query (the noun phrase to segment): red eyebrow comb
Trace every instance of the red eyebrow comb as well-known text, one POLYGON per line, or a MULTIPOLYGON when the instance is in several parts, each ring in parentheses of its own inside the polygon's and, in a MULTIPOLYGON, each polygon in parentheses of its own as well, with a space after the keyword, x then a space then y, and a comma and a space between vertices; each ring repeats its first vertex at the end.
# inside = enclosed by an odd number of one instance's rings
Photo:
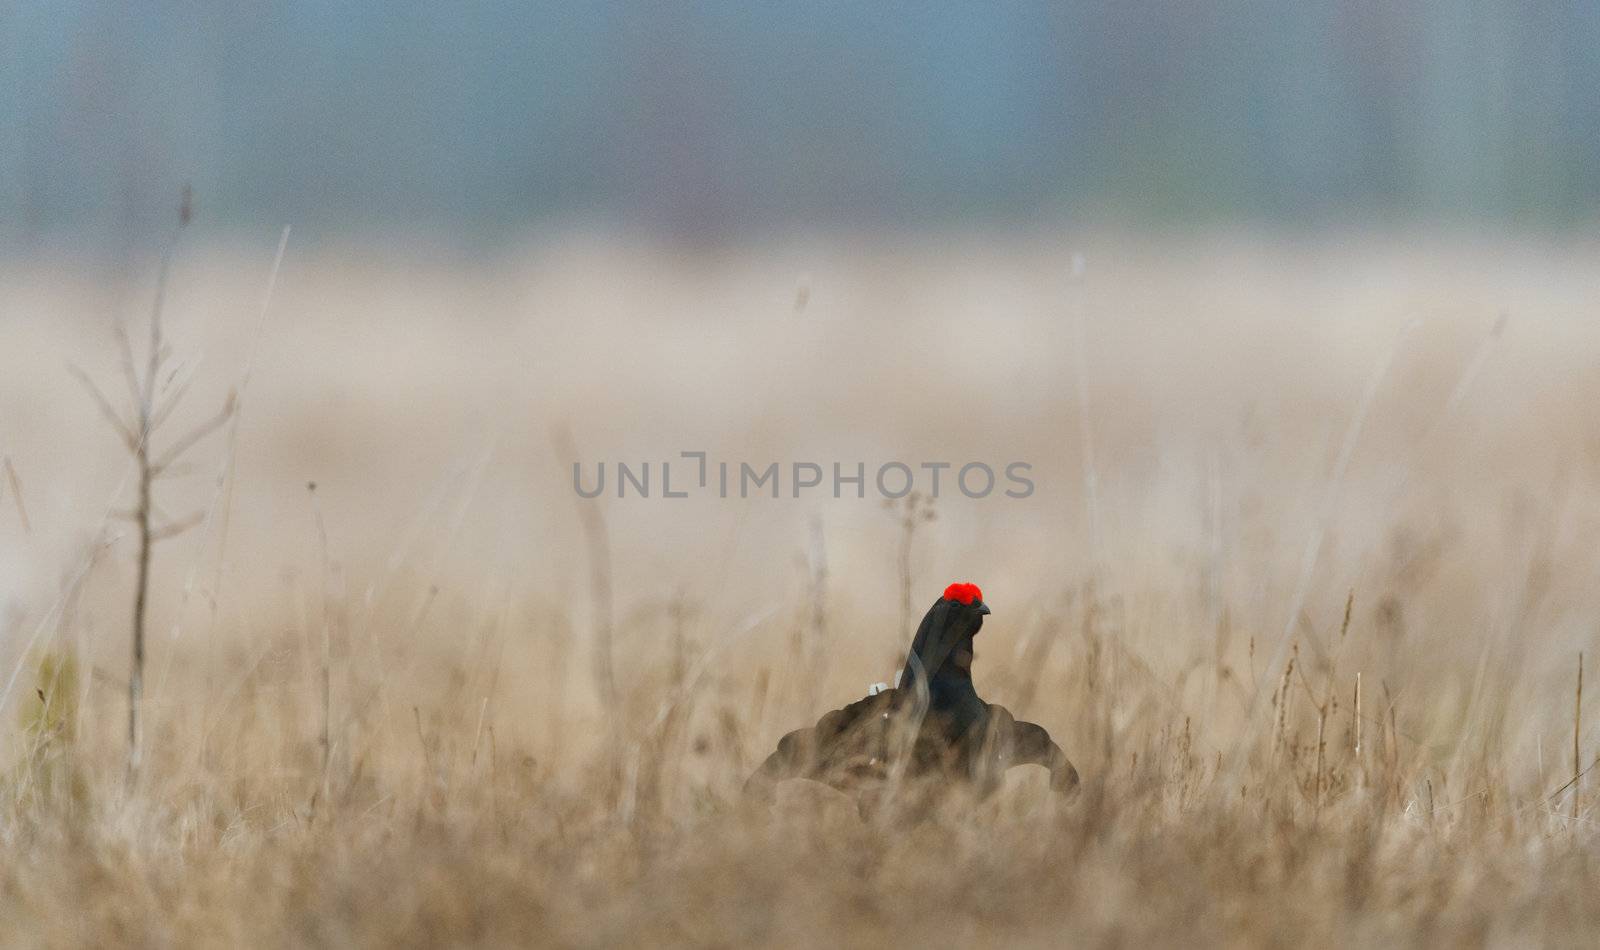
POLYGON ((965 605, 969 605, 976 601, 983 601, 982 592, 977 585, 969 583, 953 583, 946 588, 943 595, 944 599, 953 600, 965 605))

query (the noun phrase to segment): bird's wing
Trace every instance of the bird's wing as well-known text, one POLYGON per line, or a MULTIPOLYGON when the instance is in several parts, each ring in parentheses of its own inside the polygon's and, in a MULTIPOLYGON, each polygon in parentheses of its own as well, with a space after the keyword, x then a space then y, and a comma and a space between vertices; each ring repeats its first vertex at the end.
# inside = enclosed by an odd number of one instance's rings
POLYGON ((830 773, 848 767, 854 757, 870 758, 874 749, 879 745, 889 714, 898 705, 900 690, 887 690, 824 714, 813 727, 792 731, 781 738, 776 749, 751 776, 745 786, 745 794, 770 800, 776 783, 790 778, 831 779, 830 773))
POLYGON ((1078 773, 1061 748, 1055 743, 1046 729, 1029 721, 1017 720, 1002 706, 991 704, 991 728, 1002 733, 1009 728, 1009 741, 1006 745, 1004 767, 1009 768, 1022 765, 1034 764, 1043 766, 1049 771, 1051 788, 1060 793, 1069 794, 1076 791, 1079 784, 1078 773))

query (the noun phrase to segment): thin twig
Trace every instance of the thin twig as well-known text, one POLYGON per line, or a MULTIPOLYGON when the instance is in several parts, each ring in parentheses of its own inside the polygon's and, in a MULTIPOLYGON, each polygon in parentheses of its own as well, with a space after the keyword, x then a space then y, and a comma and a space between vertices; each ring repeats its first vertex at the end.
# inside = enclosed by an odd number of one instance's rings
POLYGON ((1572 818, 1577 819, 1582 788, 1579 780, 1582 776, 1580 752, 1581 722, 1581 705, 1583 689, 1583 652, 1578 653, 1574 721, 1573 750, 1573 782, 1575 786, 1570 808, 1572 818))
POLYGON ((134 450, 138 443, 138 437, 133 429, 118 414, 102 391, 82 369, 73 364, 68 364, 67 370, 85 389, 94 401, 102 417, 112 428, 130 451, 134 450))
POLYGON ((169 522, 153 529, 151 535, 151 542, 166 540, 180 535, 199 525, 204 520, 205 512, 197 511, 180 520, 169 522))
POLYGON ((10 457, 6 456, 3 461, 15 508, 25 535, 31 535, 31 524, 24 501, 20 479, 10 457))
POLYGON ((158 474, 177 461, 180 457, 208 435, 215 431, 228 422, 236 408, 236 395, 231 391, 221 410, 210 419, 196 427, 182 437, 163 454, 151 464, 152 473, 158 474))

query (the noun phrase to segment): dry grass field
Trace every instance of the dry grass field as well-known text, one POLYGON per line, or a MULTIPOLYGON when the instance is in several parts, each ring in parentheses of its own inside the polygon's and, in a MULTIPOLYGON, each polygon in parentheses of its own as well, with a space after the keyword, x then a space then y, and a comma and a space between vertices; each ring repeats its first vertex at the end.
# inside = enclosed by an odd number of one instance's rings
POLYGON ((1600 921, 1600 719, 1600 256, 1593 245, 1408 236, 834 236, 698 251, 577 234, 491 255, 290 245, 268 310, 257 320, 275 243, 227 245, 197 237, 178 250, 164 315, 174 363, 193 384, 179 421, 199 422, 237 388, 239 414, 155 490, 170 515, 205 518, 155 551, 140 770, 127 776, 126 702, 134 564, 130 465, 67 364, 120 395, 115 325, 146 325, 156 261, 119 276, 48 261, 0 268, 0 482, 0 942, 16 946, 829 945, 1590 945, 1600 921), (979 582, 992 608, 973 671, 984 696, 1048 727, 1085 779, 1075 801, 1053 799, 1038 768, 1016 769, 995 797, 863 822, 842 795, 790 782, 770 813, 740 801, 741 781, 779 737, 890 678, 905 654, 899 587, 908 572, 918 615, 951 580, 979 582), (1035 493, 973 500, 946 489, 911 534, 879 498, 783 497, 576 498, 571 465, 676 459, 686 450, 736 462, 1029 462, 1035 493), (609 558, 585 540, 583 512, 599 512, 609 558), (607 654, 617 701, 599 702, 607 654))

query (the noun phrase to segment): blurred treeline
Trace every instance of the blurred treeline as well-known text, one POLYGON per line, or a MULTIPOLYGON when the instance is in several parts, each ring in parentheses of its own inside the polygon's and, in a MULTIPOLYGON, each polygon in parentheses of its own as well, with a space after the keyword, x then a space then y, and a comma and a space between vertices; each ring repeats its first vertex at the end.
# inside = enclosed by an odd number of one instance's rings
POLYGON ((1563 228, 1592 221, 1600 209, 1600 5, 1593 0, 1090 0, 988 4, 828 0, 799 3, 671 2, 441 2, 437 0, 0 0, 0 248, 134 244, 166 222, 179 183, 193 181, 213 224, 267 226, 290 220, 314 234, 401 227, 448 234, 510 235, 561 219, 601 220, 699 238, 770 227, 1036 221, 1072 216, 1147 222, 1439 222, 1563 228))

